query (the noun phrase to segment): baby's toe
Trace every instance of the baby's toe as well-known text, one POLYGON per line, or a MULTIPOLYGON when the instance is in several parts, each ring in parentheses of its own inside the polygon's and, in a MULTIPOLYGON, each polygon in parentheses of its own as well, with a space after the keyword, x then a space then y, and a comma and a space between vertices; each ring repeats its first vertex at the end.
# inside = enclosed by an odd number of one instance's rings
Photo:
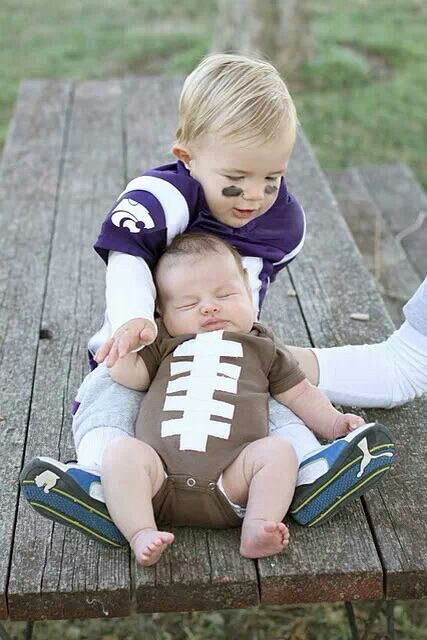
POLYGON ((277 523, 273 522, 266 522, 264 525, 264 531, 268 533, 274 533, 276 530, 277 532, 277 523))

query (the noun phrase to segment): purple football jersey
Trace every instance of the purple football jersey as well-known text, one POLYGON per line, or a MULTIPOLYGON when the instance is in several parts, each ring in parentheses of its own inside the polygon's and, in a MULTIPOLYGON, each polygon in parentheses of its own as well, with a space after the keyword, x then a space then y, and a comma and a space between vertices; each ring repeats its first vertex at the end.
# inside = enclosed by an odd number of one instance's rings
POLYGON ((94 248, 107 263, 109 250, 122 252, 143 258, 152 270, 163 250, 176 235, 185 231, 212 233, 233 245, 240 253, 247 268, 256 306, 260 310, 269 283, 274 280, 277 273, 295 257, 302 247, 305 234, 305 216, 302 208, 288 190, 282 177, 278 195, 274 204, 267 212, 239 228, 233 228, 215 219, 210 212, 200 183, 193 178, 183 163, 180 161, 155 168, 132 180, 120 196, 105 220, 94 248))

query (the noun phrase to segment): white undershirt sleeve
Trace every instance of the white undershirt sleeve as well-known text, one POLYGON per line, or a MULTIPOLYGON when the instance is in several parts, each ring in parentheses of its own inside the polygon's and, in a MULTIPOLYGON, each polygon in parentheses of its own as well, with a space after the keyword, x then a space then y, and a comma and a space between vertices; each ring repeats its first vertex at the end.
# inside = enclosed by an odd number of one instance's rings
POLYGON ((154 323, 154 315, 156 291, 151 271, 143 258, 115 251, 110 251, 108 259, 106 274, 106 295, 107 315, 111 325, 112 334, 127 321, 136 318, 144 318, 150 320, 154 323))

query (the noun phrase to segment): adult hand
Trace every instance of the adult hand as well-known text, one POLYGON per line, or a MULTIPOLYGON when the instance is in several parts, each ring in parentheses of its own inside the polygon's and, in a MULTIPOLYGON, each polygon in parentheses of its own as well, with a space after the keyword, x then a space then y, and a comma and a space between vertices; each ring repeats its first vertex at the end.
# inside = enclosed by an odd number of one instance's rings
POLYGON ((107 367, 112 367, 118 360, 139 347, 149 345, 155 340, 157 333, 157 327, 152 321, 142 318, 135 318, 125 323, 117 329, 114 335, 110 339, 103 343, 94 356, 95 361, 99 364, 105 360, 107 367))

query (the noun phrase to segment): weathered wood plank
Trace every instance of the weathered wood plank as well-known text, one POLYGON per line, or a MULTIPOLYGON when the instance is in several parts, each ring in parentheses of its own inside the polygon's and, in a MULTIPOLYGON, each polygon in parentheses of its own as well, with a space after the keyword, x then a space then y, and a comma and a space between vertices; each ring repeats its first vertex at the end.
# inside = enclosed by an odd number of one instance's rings
MULTIPOLYGON (((335 204, 330 199, 329 191, 315 169, 316 165, 308 144, 301 137, 297 151, 301 161, 292 165, 290 184, 307 208, 309 222, 306 248, 297 262, 289 267, 314 344, 319 347, 380 341, 386 338, 394 328, 372 278, 361 261, 354 245, 350 240, 349 231, 335 204), (350 318, 352 312, 364 312, 369 314, 369 322, 358 322, 350 318)), ((425 523, 426 503, 425 479, 427 475, 427 434, 425 428, 427 420, 427 405, 424 399, 400 410, 368 412, 368 419, 378 419, 391 427, 396 439, 397 447, 396 464, 379 487, 368 494, 365 501, 385 572, 387 596, 393 598, 425 597, 427 593, 426 585, 427 565, 427 528, 425 523)))
MULTIPOLYGON (((87 372, 87 339, 100 323, 104 308, 104 288, 105 268, 91 247, 97 235, 102 220, 123 187, 124 177, 124 160, 121 111, 122 91, 119 81, 81 83, 77 86, 72 105, 68 135, 68 143, 63 156, 63 173, 58 192, 57 213, 42 324, 53 337, 41 341, 37 359, 31 412, 25 456, 27 460, 34 456, 43 454, 66 460, 75 458, 72 442, 70 404, 82 379, 87 372)), ((43 519, 22 500, 19 507, 9 591, 10 618, 25 619, 115 616, 128 615, 131 608, 128 550, 111 551, 77 533, 43 519)))
POLYGON ((58 174, 63 132, 68 114, 69 102, 59 100, 69 96, 70 83, 52 80, 48 81, 27 80, 21 84, 17 99, 17 103, 3 155, 3 160, 1 168, 2 174, 0 189, 0 199, 9 198, 12 193, 14 201, 21 201, 28 205, 31 201, 52 202, 57 192, 58 174))
MULTIPOLYGON (((364 498, 380 547, 386 549, 386 594, 389 599, 426 597, 427 589, 426 579, 427 543, 425 516, 427 509, 427 499, 425 487, 427 472, 425 461, 425 430, 427 423, 427 398, 424 397, 405 407, 388 412, 372 412, 371 416, 379 420, 388 421, 398 434, 397 451, 400 468, 406 470, 403 493, 408 501, 402 504, 401 474, 395 472, 388 483, 389 498, 386 502, 376 493, 370 494, 364 498), (405 523, 405 527, 393 525, 401 520, 405 523)), ((378 167, 363 167, 357 170, 369 192, 396 235, 408 228, 423 212, 427 216, 427 197, 408 167, 404 165, 386 165, 378 167)), ((409 259, 422 278, 426 270, 427 223, 425 218, 419 228, 402 240, 402 244, 409 259)))
POLYGON ((384 300, 388 311, 395 325, 400 326, 404 319, 402 308, 422 281, 410 262, 406 253, 393 235, 387 222, 373 200, 362 179, 357 168, 353 168, 339 172, 328 172, 327 177, 340 207, 365 262, 369 270, 374 277, 384 300))
POLYGON ((184 527, 172 529, 176 536, 175 541, 163 556, 158 564, 146 569, 136 567, 136 599, 138 612, 183 611, 249 607, 259 604, 258 587, 254 562, 241 557, 238 551, 240 534, 239 530, 216 531, 184 527))
POLYGON ((2 232, 0 236, 0 390, 1 403, 0 414, 4 419, 1 423, 2 459, 0 470, 0 618, 7 617, 6 590, 11 553, 18 492, 18 477, 22 460, 33 384, 34 366, 39 340, 39 330, 47 273, 49 252, 55 214, 55 196, 60 170, 60 161, 70 89, 69 83, 47 82, 26 82, 21 85, 17 106, 11 125, 3 156, 2 171, 0 178, 0 216, 2 232))
POLYGON ((376 419, 389 425, 396 438, 396 462, 394 468, 386 478, 380 491, 369 492, 363 499, 367 509, 385 571, 385 596, 390 599, 418 599, 427 597, 427 529, 426 525, 427 499, 426 483, 427 473, 426 453, 427 397, 425 396, 410 404, 391 411, 368 411, 369 419, 376 419))
POLYGON ((126 94, 126 108, 124 122, 124 127, 127 144, 126 149, 127 178, 131 179, 152 167, 176 161, 170 150, 175 140, 175 133, 177 125, 177 113, 179 93, 184 79, 178 76, 171 76, 161 75, 138 78, 127 78, 124 83, 126 94))
MULTIPOLYGON (((381 598, 383 593, 382 569, 371 533, 360 500, 351 504, 330 522, 314 529, 304 529, 294 523, 290 523, 291 541, 289 549, 281 556, 258 561, 262 604, 270 604, 381 598)), ((282 311, 289 309, 290 303, 298 304, 299 315, 292 315, 292 325, 301 327, 299 336, 293 336, 291 343, 300 346, 309 346, 317 327, 320 335, 329 324, 333 326, 335 310, 330 308, 324 301, 322 282, 324 271, 328 272, 328 258, 322 258, 313 269, 314 257, 311 253, 312 235, 325 237, 328 229, 335 229, 334 223, 328 219, 331 209, 335 208, 339 224, 345 229, 343 242, 347 242, 351 251, 357 255, 353 240, 349 235, 333 200, 331 193, 317 164, 304 139, 300 139, 291 160, 288 175, 289 186, 303 204, 308 219, 308 238, 301 254, 289 269, 299 297, 293 299, 288 295, 289 285, 281 274, 277 282, 271 286, 266 301, 268 311, 274 310, 273 326, 279 335, 286 340, 291 325, 282 311), (300 304, 302 304, 310 339, 301 337, 302 328, 306 326, 300 315, 300 304), (305 314, 305 306, 315 310, 313 314, 305 314), (313 231, 313 217, 317 222, 313 231), (304 287, 296 286, 302 280, 304 287)))
POLYGON ((262 604, 289 604, 381 599, 383 595, 383 578, 382 569, 360 501, 359 500, 344 509, 330 521, 314 529, 305 529, 291 521, 287 523, 290 529, 290 545, 286 552, 280 555, 258 561, 262 604))
POLYGON ((401 243, 418 274, 423 278, 427 272, 427 195, 415 178, 409 167, 403 164, 393 165, 371 166, 358 168, 358 172, 369 191, 372 198, 387 221, 393 233, 397 236, 402 233, 401 243))

